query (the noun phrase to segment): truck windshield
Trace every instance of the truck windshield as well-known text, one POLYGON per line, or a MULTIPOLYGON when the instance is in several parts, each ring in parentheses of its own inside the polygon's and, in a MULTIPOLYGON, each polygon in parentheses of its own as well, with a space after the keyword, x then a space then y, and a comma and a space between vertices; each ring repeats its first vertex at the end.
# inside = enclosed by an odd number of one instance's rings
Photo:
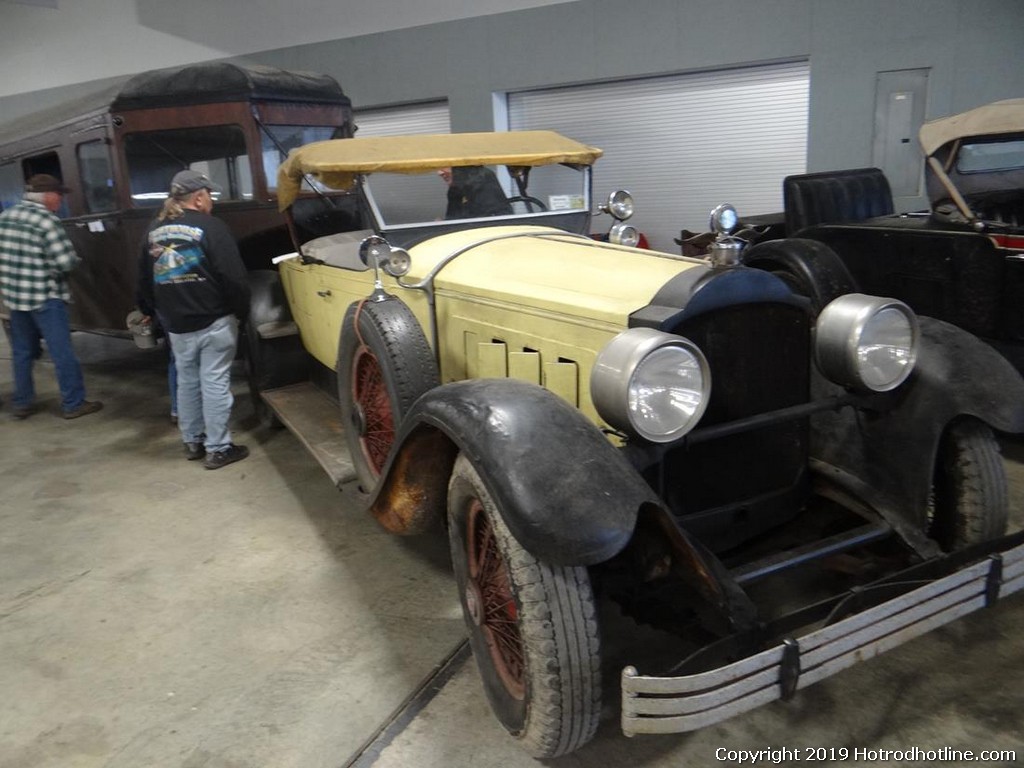
MULTIPOLYGON (((342 137, 341 128, 332 126, 288 125, 263 125, 261 152, 263 165, 269 191, 277 189, 277 170, 289 151, 305 144, 342 137)), ((303 188, 309 191, 309 183, 304 183, 303 188)))
POLYGON ((167 195, 170 180, 179 170, 192 169, 205 173, 224 190, 214 195, 217 200, 251 200, 253 196, 252 174, 243 131, 238 125, 221 125, 168 130, 136 132, 125 136, 125 153, 128 166, 133 204, 140 206, 160 205, 167 195))

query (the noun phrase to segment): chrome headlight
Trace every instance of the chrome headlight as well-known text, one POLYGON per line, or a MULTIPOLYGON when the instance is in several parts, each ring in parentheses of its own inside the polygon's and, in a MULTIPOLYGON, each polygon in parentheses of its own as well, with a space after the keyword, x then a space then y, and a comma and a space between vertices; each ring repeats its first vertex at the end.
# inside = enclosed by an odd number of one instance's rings
POLYGON ((615 223, 610 229, 608 235, 609 242, 620 245, 635 247, 639 244, 640 238, 638 230, 633 226, 624 223, 620 221, 615 223))
POLYGON ((647 328, 634 328, 620 333, 599 352, 591 376, 590 384, 593 401, 601 417, 612 427, 655 443, 667 443, 681 438, 698 423, 707 406, 711 385, 709 364, 696 345, 682 337, 647 328))
POLYGON ((917 354, 919 331, 916 315, 903 302, 860 294, 847 294, 834 300, 823 309, 818 318, 815 335, 815 355, 819 368, 826 377, 843 386, 862 392, 884 392, 894 389, 904 382, 913 370, 917 354))

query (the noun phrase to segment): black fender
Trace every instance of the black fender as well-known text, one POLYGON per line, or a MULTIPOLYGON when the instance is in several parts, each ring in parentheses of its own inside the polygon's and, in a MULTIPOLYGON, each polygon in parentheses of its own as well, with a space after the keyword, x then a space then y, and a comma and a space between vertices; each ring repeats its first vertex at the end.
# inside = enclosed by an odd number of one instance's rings
MULTIPOLYGON (((992 347, 958 327, 923 315, 919 318, 921 334, 916 368, 906 383, 897 390, 878 397, 875 406, 816 415, 812 421, 811 456, 824 464, 835 480, 872 502, 878 509, 905 510, 902 515, 920 530, 925 526, 927 504, 940 440, 949 424, 962 417, 975 417, 1001 433, 1024 433, 1024 380, 1015 368, 992 347)), ((836 387, 816 381, 816 394, 835 393, 836 387)))
POLYGON ((746 250, 742 258, 745 265, 777 274, 797 293, 810 299, 815 315, 838 296, 859 291, 856 282, 837 254, 825 244, 813 240, 800 238, 787 238, 758 243, 746 250))
POLYGON ((422 395, 407 414, 369 507, 383 527, 397 533, 421 533, 445 516, 448 479, 457 454, 463 452, 476 468, 514 537, 533 555, 555 565, 592 565, 608 560, 624 548, 632 535, 641 506, 658 503, 656 495, 603 433, 567 402, 538 385, 511 379, 479 379, 442 385, 422 395))

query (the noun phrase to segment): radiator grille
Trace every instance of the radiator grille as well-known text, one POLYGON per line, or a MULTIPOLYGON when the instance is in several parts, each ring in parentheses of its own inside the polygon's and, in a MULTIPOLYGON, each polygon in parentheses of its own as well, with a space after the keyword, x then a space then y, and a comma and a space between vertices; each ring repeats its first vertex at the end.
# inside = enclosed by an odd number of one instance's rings
MULTIPOLYGON (((781 304, 742 304, 707 313, 688 320, 671 331, 696 342, 708 359, 712 374, 712 398, 700 426, 711 426, 807 402, 809 397, 810 320, 802 308, 781 304)), ((778 510, 779 499, 793 497, 793 492, 806 481, 808 422, 802 418, 692 445, 682 444, 667 452, 661 471, 662 494, 674 513, 684 518, 718 510, 746 523, 746 533, 771 525, 780 515, 786 516, 798 510, 778 510), (757 525, 757 514, 764 515, 763 525, 757 525), (767 511, 758 512, 759 499, 767 511)), ((706 521, 714 529, 716 521, 710 519, 706 521)))

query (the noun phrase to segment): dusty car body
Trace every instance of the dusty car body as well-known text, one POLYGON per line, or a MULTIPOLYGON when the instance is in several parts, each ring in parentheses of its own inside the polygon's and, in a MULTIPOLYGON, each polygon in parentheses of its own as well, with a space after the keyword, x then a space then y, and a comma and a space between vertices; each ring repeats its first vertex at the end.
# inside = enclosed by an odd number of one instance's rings
POLYGON ((919 213, 895 214, 889 185, 880 169, 863 169, 792 176, 784 181, 787 235, 814 239, 826 244, 840 256, 862 291, 903 299, 919 314, 946 320, 988 340, 1024 371, 1024 99, 1010 99, 923 124, 918 136, 926 159, 925 180, 931 209, 919 213))
MULTIPOLYGON (((71 274, 71 323, 76 330, 127 335, 126 316, 136 305, 136 266, 142 236, 166 195, 172 175, 186 167, 204 171, 224 189, 217 196, 217 215, 230 226, 248 269, 269 268, 272 258, 293 248, 276 200, 276 169, 290 148, 318 139, 350 136, 353 132, 351 103, 335 79, 325 75, 224 62, 209 62, 144 72, 124 79, 104 90, 0 125, 0 205, 7 207, 20 200, 27 177, 39 172, 54 175, 70 188, 59 214, 82 262, 71 274)), ((329 220, 330 230, 358 227, 357 210, 347 208, 345 195, 324 193, 323 199, 307 198, 295 221, 301 229, 329 220)))
POLYGON ((340 485, 356 478, 376 519, 389 531, 406 535, 447 527, 458 590, 472 647, 492 709, 507 731, 533 755, 547 758, 572 752, 594 736, 601 708, 601 638, 597 597, 613 599, 625 614, 693 646, 665 667, 645 658, 643 646, 621 676, 622 728, 630 734, 698 729, 780 697, 1024 587, 1024 537, 1006 532, 1006 482, 992 430, 1024 432, 1024 382, 1002 357, 957 327, 916 315, 899 301, 851 293, 819 243, 778 241, 773 259, 792 274, 745 266, 732 207, 715 209, 716 238, 709 259, 687 258, 591 239, 590 167, 601 152, 547 131, 341 140, 301 147, 281 166, 279 187, 286 210, 304 177, 360 195, 373 229, 314 238, 254 283, 254 304, 247 331, 252 386, 268 420, 278 419, 295 432, 340 485), (464 166, 492 168, 510 202, 505 211, 456 220, 444 218, 444 186, 433 173, 464 166), (819 592, 795 609, 774 605, 772 595, 796 596, 786 577, 808 577, 819 592), (414 188, 398 194, 388 171, 414 188), (835 557, 860 564, 835 571, 835 557))

